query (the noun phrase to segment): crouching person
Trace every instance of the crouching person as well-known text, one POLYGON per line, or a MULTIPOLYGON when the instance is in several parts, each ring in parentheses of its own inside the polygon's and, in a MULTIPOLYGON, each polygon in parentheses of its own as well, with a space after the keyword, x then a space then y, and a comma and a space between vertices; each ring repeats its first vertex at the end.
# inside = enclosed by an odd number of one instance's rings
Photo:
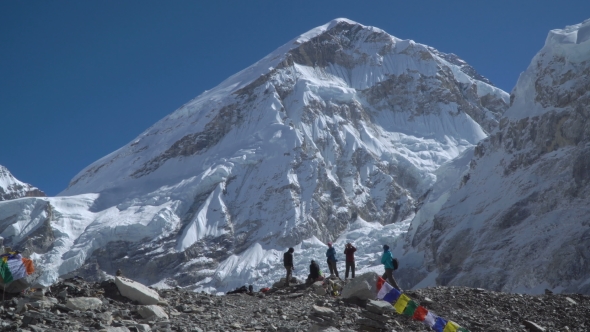
POLYGON ((311 263, 309 267, 310 271, 310 275, 309 273, 306 283, 311 284, 317 281, 321 281, 325 279, 324 278, 321 271, 319 266, 315 260, 311 260, 311 263))

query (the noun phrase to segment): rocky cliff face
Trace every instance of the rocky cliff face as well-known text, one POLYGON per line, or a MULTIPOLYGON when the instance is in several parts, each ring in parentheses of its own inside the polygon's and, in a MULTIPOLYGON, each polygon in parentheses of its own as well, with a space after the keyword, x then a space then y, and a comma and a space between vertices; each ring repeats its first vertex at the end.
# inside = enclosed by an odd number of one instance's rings
POLYGON ((9 171, 6 167, 0 165, 0 201, 9 200, 24 197, 42 197, 46 196, 45 193, 29 184, 24 183, 15 178, 9 171))
POLYGON ((495 290, 540 292, 547 288, 565 292, 590 293, 590 75, 590 21, 550 32, 544 47, 535 57, 527 70, 521 76, 511 96, 511 106, 501 121, 498 130, 477 145, 468 166, 455 173, 456 183, 448 190, 433 194, 426 205, 433 210, 440 208, 437 213, 424 214, 415 219, 407 238, 405 254, 422 262, 425 268, 416 266, 407 270, 406 281, 412 283, 428 279, 442 285, 464 285, 490 288, 495 290))
MULTIPOLYGON (((156 124, 127 145, 92 164, 77 175, 58 200, 49 199, 53 212, 52 227, 60 228, 54 248, 39 257, 58 272, 45 274, 48 280, 91 263, 110 273, 123 266, 129 275, 150 284, 165 280, 183 285, 199 284, 223 289, 265 277, 269 265, 276 264, 275 250, 301 244, 305 239, 334 240, 354 222, 361 219, 384 225, 393 224, 412 217, 421 198, 435 182, 434 170, 476 144, 498 125, 498 120, 508 106, 509 97, 480 76, 462 60, 409 40, 400 40, 379 29, 340 19, 312 30, 288 43, 252 66, 229 78, 217 87, 202 94, 156 124)), ((13 226, 14 239, 27 237, 23 229, 13 226)), ((29 224, 27 214, 13 224, 29 224)))

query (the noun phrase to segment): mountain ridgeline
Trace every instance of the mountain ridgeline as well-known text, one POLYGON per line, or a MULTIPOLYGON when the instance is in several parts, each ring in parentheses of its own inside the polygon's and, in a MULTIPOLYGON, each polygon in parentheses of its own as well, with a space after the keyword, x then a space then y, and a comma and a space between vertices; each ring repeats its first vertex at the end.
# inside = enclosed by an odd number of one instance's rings
POLYGON ((495 131, 475 147, 473 158, 463 168, 463 172, 455 172, 457 181, 445 191, 433 192, 425 204, 425 211, 432 210, 437 213, 426 213, 414 219, 405 239, 410 248, 404 254, 421 262, 421 266, 406 270, 406 279, 413 280, 429 276, 438 284, 483 287, 500 291, 518 291, 540 293, 546 288, 572 293, 590 294, 590 28, 590 19, 580 24, 550 31, 544 46, 534 58, 526 71, 522 73, 511 96, 511 105, 495 131))
POLYGON ((29 184, 20 181, 14 177, 6 167, 0 165, 0 201, 9 200, 24 197, 42 197, 46 196, 44 192, 33 186, 29 184))
MULTIPOLYGON (((546 274, 523 285, 510 279, 527 268, 524 258, 515 266, 493 266, 508 271, 496 279, 474 278, 490 267, 481 261, 506 244, 507 238, 523 246, 534 240, 535 218, 551 206, 565 207, 564 203, 545 204, 547 195, 523 181, 535 163, 574 151, 576 156, 570 164, 577 178, 567 195, 583 202, 586 185, 585 149, 578 150, 588 133, 581 128, 573 138, 567 129, 571 122, 580 125, 587 105, 576 100, 586 95, 582 59, 574 66, 565 53, 563 77, 554 77, 552 86, 543 86, 543 96, 533 100, 549 110, 553 102, 561 103, 557 110, 515 120, 516 108, 528 109, 531 78, 518 84, 512 99, 457 56, 341 18, 303 34, 173 112, 126 145, 83 169, 58 197, 22 199, 0 203, 1 236, 12 248, 27 247, 42 267, 38 281, 48 284, 60 277, 75 274, 97 277, 123 268, 127 275, 148 284, 182 286, 197 290, 224 291, 249 282, 261 287, 277 276, 281 250, 292 245, 297 248, 296 263, 306 263, 312 254, 321 252, 326 241, 366 241, 358 256, 360 270, 378 265, 371 252, 400 233, 395 253, 406 260, 399 272, 406 286, 441 284, 475 284, 494 289, 531 291, 550 282, 546 274), (550 130, 561 133, 552 146, 544 140, 550 130), (553 123, 550 113, 560 119, 570 113, 569 120, 553 123), (559 81, 578 82, 561 91, 559 81), (577 94, 563 95, 573 85, 577 94), (544 122, 547 132, 535 128, 544 122), (465 226, 477 222, 478 228, 465 226), (556 96, 545 96, 555 90, 556 96)), ((576 247, 565 250, 560 262, 567 262, 586 252, 576 247)), ((587 263, 582 262, 574 277, 587 276, 587 263)), ((542 233, 563 227, 555 219, 542 233)), ((543 59, 534 71, 552 61, 543 59)), ((574 48, 587 46, 584 38, 574 48)), ((555 247, 542 248, 550 255, 555 247)))

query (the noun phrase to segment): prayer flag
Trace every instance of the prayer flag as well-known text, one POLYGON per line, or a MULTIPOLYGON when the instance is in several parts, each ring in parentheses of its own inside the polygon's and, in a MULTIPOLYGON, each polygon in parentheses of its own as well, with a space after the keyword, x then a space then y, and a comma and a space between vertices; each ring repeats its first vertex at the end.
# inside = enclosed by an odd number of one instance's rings
POLYGON ((19 254, 14 253, 12 254, 6 254, 1 256, 0 263, 0 276, 5 284, 10 282, 24 277, 34 272, 34 268, 33 263, 30 259, 24 258, 19 254))
POLYGON ((406 306, 406 307, 403 312, 404 315, 408 316, 413 317, 414 313, 416 310, 418 306, 418 305, 415 301, 411 300, 410 300, 406 306))
POLYGON ((429 311, 425 307, 421 306, 406 295, 402 293, 387 282, 382 277, 378 277, 376 285, 377 289, 378 289, 377 298, 388 302, 392 304, 398 314, 402 314, 411 317, 416 320, 421 321, 433 330, 439 332, 469 332, 468 330, 451 321, 446 320, 429 311))
POLYGON ((459 327, 460 327, 459 325, 452 321, 448 321, 445 327, 444 328, 443 332, 457 332, 459 327))
POLYGON ((381 289, 384 283, 386 283, 384 279, 382 277, 378 277, 377 283, 376 285, 378 290, 382 290, 381 289))
POLYGON ((413 319, 420 321, 424 321, 428 312, 428 310, 422 306, 418 306, 414 312, 413 319))
POLYGON ((383 299, 393 288, 389 283, 385 282, 381 287, 377 295, 378 300, 379 299, 383 299))
POLYGON ((437 317, 434 326, 432 326, 432 329, 435 331, 440 332, 444 332, 444 329, 447 324, 447 321, 444 319, 440 317, 437 317))
POLYGON ((394 305, 394 307, 396 310, 398 314, 402 314, 408 303, 408 302, 412 300, 406 295, 402 293, 394 305))
POLYGON ((437 316, 431 312, 428 312, 426 316, 425 315, 424 323, 428 326, 432 328, 435 324, 438 317, 439 316, 437 316))
POLYGON ((397 301, 401 294, 396 288, 392 288, 383 299, 383 300, 393 304, 394 303, 397 301))

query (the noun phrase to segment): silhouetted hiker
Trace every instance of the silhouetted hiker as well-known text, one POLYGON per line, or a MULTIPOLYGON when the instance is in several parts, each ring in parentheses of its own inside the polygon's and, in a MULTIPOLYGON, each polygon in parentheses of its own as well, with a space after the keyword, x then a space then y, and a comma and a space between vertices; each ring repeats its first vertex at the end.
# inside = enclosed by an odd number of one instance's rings
POLYGON ((294 270, 293 261, 293 254, 294 250, 291 246, 286 253, 284 253, 283 261, 285 269, 286 269, 286 286, 290 286, 289 285, 292 275, 292 271, 294 270))

